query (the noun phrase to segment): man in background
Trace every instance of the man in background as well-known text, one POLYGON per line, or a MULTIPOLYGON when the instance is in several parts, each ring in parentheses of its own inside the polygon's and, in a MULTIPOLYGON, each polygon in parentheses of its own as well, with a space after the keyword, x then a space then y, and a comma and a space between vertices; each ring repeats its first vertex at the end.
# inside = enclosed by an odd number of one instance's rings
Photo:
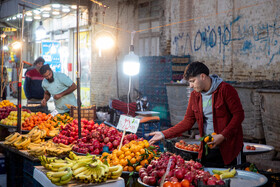
POLYGON ((24 90, 26 97, 28 100, 29 101, 39 101, 43 99, 44 95, 44 91, 42 87, 42 82, 44 78, 40 73, 39 70, 44 64, 45 60, 41 57, 38 57, 35 61, 33 65, 34 67, 33 69, 27 70, 26 74, 25 75, 24 90))
POLYGON ((75 83, 66 75, 63 73, 57 72, 53 72, 48 64, 41 66, 40 72, 44 79, 42 83, 42 86, 45 92, 44 93, 44 97, 41 103, 42 106, 46 106, 47 102, 50 99, 51 95, 54 99, 56 110, 60 113, 65 113, 69 112, 69 110, 65 104, 74 105, 72 106, 77 106, 77 101, 75 96, 73 92, 75 91, 77 87, 75 83))
POLYGON ((8 77, 8 75, 6 67, 5 68, 4 66, 0 68, 1 75, 0 80, 1 84, 0 85, 1 90, 0 92, 1 96, 1 100, 6 100, 7 94, 8 77), (3 71, 2 73, 2 69, 3 67, 3 71))

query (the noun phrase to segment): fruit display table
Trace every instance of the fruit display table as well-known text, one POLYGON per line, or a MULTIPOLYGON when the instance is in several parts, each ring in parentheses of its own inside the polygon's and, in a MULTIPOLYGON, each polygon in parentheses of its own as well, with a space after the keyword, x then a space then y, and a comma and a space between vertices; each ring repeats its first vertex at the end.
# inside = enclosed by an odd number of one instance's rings
POLYGON ((7 174, 7 186, 20 186, 24 183, 24 186, 39 186, 41 185, 37 185, 36 181, 34 181, 32 175, 33 177, 34 166, 40 165, 40 160, 32 156, 27 153, 27 150, 19 150, 10 146, 3 144, 3 142, 0 142, 0 146, 4 149, 5 158, 5 162, 7 174))
MULTIPOLYGON (((95 186, 95 185, 99 187, 112 187, 110 186, 119 187, 124 187, 125 185, 124 179, 120 177, 118 179, 114 180, 107 180, 106 182, 98 184, 91 184, 93 183, 88 184, 82 183, 75 180, 70 181, 67 185, 68 186, 77 186, 81 187, 88 186, 95 186)), ((43 186, 54 187, 56 187, 56 185, 54 184, 47 178, 46 173, 49 170, 47 170, 42 166, 35 166, 34 172, 33 174, 33 178, 39 183, 43 186)))

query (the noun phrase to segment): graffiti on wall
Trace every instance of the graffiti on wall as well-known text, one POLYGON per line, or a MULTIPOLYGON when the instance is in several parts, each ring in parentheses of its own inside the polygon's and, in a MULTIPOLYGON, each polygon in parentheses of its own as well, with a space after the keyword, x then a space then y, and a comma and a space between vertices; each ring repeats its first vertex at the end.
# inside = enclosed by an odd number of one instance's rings
POLYGON ((173 39, 172 44, 174 46, 175 54, 173 55, 193 55, 197 52, 210 52, 210 53, 214 50, 219 52, 223 57, 223 62, 226 57, 225 50, 233 44, 231 43, 237 41, 242 44, 234 47, 234 54, 243 55, 248 55, 253 54, 256 56, 256 60, 261 60, 261 57, 265 56, 270 60, 266 61, 267 66, 268 65, 275 61, 277 55, 280 55, 280 25, 277 21, 277 17, 276 19, 270 23, 254 25, 250 24, 247 20, 243 25, 239 24, 243 16, 238 16, 231 22, 229 24, 225 24, 221 26, 208 26, 202 29, 197 30, 197 32, 192 36, 188 33, 180 33, 176 35, 173 39))

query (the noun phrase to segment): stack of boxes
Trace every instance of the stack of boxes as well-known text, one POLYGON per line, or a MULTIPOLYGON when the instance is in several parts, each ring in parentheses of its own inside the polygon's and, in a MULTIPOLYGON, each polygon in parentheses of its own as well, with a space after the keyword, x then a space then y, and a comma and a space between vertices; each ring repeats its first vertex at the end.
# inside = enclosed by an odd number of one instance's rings
MULTIPOLYGON (((172 81, 172 56, 163 57, 159 57, 155 56, 156 57, 143 57, 140 59, 141 63, 141 66, 139 78, 139 89, 142 94, 147 97, 150 105, 149 108, 150 110, 160 112, 159 116, 161 120, 160 119, 161 130, 170 127, 170 115, 168 109, 168 104, 165 83, 172 81)), ((141 126, 138 127, 141 128, 141 126)))

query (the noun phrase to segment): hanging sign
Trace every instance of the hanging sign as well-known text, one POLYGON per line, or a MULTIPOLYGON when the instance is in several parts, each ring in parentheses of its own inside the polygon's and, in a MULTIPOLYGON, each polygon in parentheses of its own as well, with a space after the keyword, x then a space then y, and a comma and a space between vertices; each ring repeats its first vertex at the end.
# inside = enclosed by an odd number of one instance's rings
POLYGON ((121 115, 118 123, 117 128, 118 129, 125 131, 130 131, 128 132, 136 133, 139 126, 140 120, 140 119, 129 117, 125 115, 121 115))
POLYGON ((60 52, 60 46, 61 46, 60 42, 56 41, 42 41, 42 57, 45 59, 45 63, 50 65, 51 69, 55 72, 61 72, 60 52))
POLYGON ((9 27, 5 27, 0 29, 5 32, 9 32, 18 31, 16 30, 18 29, 9 27))

